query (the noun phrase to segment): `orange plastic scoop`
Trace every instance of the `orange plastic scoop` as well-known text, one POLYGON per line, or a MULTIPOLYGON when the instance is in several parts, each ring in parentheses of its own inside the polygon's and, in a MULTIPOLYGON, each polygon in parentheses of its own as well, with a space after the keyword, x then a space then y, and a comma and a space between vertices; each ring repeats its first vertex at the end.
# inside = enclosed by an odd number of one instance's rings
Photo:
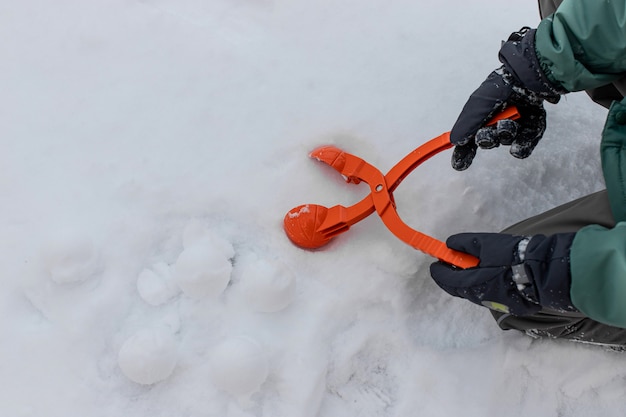
MULTIPOLYGON (((315 149, 309 156, 330 166, 343 175, 347 182, 357 184, 362 181, 368 184, 371 192, 359 202, 349 207, 338 205, 328 208, 315 204, 306 204, 293 208, 284 216, 284 229, 288 237, 295 245, 307 249, 317 249, 325 245, 334 237, 346 231, 353 225, 376 211, 389 230, 400 239, 414 248, 445 262, 463 268, 478 266, 479 260, 471 255, 448 248, 445 243, 413 229, 403 222, 397 213, 392 193, 406 176, 422 163, 434 155, 453 146, 450 142, 450 132, 446 132, 415 149, 405 157, 385 175, 375 167, 360 158, 333 146, 325 146, 315 149)), ((492 119, 487 125, 495 124, 499 120, 520 118, 516 108, 509 107, 492 119)))

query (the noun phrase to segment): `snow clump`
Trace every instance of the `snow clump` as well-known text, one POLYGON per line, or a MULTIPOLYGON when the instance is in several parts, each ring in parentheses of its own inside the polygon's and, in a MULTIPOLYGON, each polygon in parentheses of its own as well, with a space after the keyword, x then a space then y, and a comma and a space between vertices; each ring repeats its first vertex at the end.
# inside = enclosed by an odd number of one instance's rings
POLYGON ((230 244, 222 239, 202 239, 185 248, 176 261, 176 269, 175 274, 177 282, 184 294, 193 299, 201 299, 205 297, 217 298, 225 290, 230 280, 233 267, 231 260, 234 253, 230 244))
POLYGON ((179 293, 179 289, 173 278, 170 266, 162 262, 156 264, 151 268, 146 268, 138 275, 137 282, 137 288, 140 295, 143 300, 150 305, 155 306, 162 305, 174 297, 179 293))
POLYGON ((256 311, 269 313, 282 310, 291 304, 295 297, 296 291, 296 278, 295 274, 287 265, 278 260, 260 259, 253 260, 255 261, 250 260, 243 265, 240 273, 242 290, 247 301, 256 311))
POLYGON ((120 349, 118 356, 118 363, 124 375, 134 382, 143 385, 150 385, 166 379, 169 377, 175 368, 177 361, 177 346, 173 335, 167 329, 142 329, 127 339, 120 349))
POLYGON ((211 354, 211 367, 213 380, 217 388, 237 397, 244 397, 250 395, 259 390, 261 386, 268 376, 269 370, 269 361, 265 349, 255 340, 245 336, 238 336, 226 339, 214 348, 211 354))

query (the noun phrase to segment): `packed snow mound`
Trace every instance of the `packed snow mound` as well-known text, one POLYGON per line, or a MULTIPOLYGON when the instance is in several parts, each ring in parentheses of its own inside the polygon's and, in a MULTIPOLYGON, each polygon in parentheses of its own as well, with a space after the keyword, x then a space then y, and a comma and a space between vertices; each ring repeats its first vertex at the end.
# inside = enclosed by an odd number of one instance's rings
POLYGON ((295 297, 296 293, 296 274, 283 261, 257 257, 246 262, 239 268, 240 284, 244 295, 249 304, 258 311, 267 313, 276 312, 284 309, 291 304, 295 297))
POLYGON ((147 303, 153 306, 157 306, 166 303, 178 294, 180 290, 174 279, 171 267, 163 262, 159 262, 151 267, 143 269, 138 276, 137 281, 137 290, 143 300, 147 303))
POLYGON ((230 280, 233 267, 232 259, 235 255, 235 250, 231 243, 214 232, 204 223, 198 220, 193 220, 188 223, 183 233, 183 245, 184 249, 175 262, 175 278, 178 285, 184 294, 192 299, 216 298, 225 290, 230 280))
POLYGON ((204 240, 185 248, 178 258, 175 267, 176 280, 181 289, 186 296, 196 299, 201 299, 206 297, 215 298, 219 296, 226 288, 230 280, 233 267, 231 261, 223 250, 222 246, 216 245, 214 241, 204 240))
POLYGON ((245 397, 257 391, 268 376, 269 370, 268 356, 264 348, 254 339, 244 336, 238 336, 229 338, 221 342, 212 350, 210 359, 213 379, 216 387, 236 397, 245 397))
POLYGON ((119 352, 118 361, 120 367, 123 373, 131 380, 139 384, 148 385, 164 380, 169 377, 174 370, 178 359, 177 350, 177 345, 175 339, 168 329, 162 328, 154 329, 142 329, 127 339, 122 346, 119 352))

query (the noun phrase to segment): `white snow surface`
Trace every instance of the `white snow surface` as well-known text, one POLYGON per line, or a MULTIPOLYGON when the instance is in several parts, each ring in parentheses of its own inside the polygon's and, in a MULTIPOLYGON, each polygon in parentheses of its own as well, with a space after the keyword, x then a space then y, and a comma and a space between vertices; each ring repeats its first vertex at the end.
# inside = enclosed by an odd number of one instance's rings
MULTIPOLYGON (((529 337, 499 330, 487 310, 447 295, 427 275, 431 259, 394 238, 374 213, 318 252, 293 247, 281 229, 284 213, 300 204, 351 205, 369 193, 365 185, 346 184, 336 172, 306 156, 318 145, 333 144, 357 155, 386 172, 409 151, 450 128, 468 96, 496 66, 500 41, 523 25, 537 25, 536 1, 281 0, 111 0, 98 2, 25 0, 0 4, 0 171, 1 273, 0 310, 0 416, 23 417, 125 416, 178 417, 515 416, 623 416, 625 411, 626 357, 598 347, 529 337), (185 251, 183 272, 206 282, 180 289, 178 262, 185 251)), ((414 171, 394 193, 400 214, 409 225, 441 239, 462 231, 498 231, 512 223, 603 187, 598 151, 605 111, 579 92, 547 107, 549 129, 534 155, 523 161, 512 159, 504 148, 480 152, 472 168, 460 174, 449 168, 449 155, 439 155, 414 171)))

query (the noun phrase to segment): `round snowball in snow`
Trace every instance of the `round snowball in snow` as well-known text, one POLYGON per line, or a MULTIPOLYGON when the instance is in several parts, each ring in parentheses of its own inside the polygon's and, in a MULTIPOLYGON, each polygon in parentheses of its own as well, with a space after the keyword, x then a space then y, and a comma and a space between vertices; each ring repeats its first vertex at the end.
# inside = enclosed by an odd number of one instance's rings
POLYGON ((140 295, 143 300, 150 305, 157 306, 165 303, 178 294, 179 288, 173 280, 169 266, 163 263, 155 264, 151 269, 145 268, 139 275, 137 279, 137 288, 140 295))
POLYGON ((218 388, 229 393, 234 396, 246 396, 258 391, 261 385, 267 378, 269 371, 269 362, 266 352, 258 342, 246 337, 241 336, 227 339, 215 347, 211 355, 211 363, 212 375, 214 382, 218 388))
POLYGON ((287 307, 293 301, 296 291, 296 280, 294 272, 283 263, 279 261, 272 261, 264 259, 260 259, 244 263, 241 272, 241 283, 243 291, 247 300, 257 311, 264 312, 274 312, 279 311, 287 307))
POLYGON ((176 343, 172 334, 164 329, 144 329, 133 335, 124 343, 119 352, 118 359, 118 363, 123 373, 131 380, 139 384, 148 385, 164 380, 170 376, 176 366, 177 360, 177 350, 176 343))
POLYGON ((212 297, 217 297, 224 291, 230 280, 232 269, 232 265, 228 256, 221 248, 207 241, 203 241, 186 248, 180 255, 176 263, 176 279, 180 287, 184 294, 192 298, 199 299, 207 296, 212 297))
POLYGON ((90 237, 77 231, 64 231, 46 242, 42 248, 42 257, 43 265, 53 281, 60 284, 73 283, 85 281, 93 275, 97 267, 97 255, 92 241, 90 237))

